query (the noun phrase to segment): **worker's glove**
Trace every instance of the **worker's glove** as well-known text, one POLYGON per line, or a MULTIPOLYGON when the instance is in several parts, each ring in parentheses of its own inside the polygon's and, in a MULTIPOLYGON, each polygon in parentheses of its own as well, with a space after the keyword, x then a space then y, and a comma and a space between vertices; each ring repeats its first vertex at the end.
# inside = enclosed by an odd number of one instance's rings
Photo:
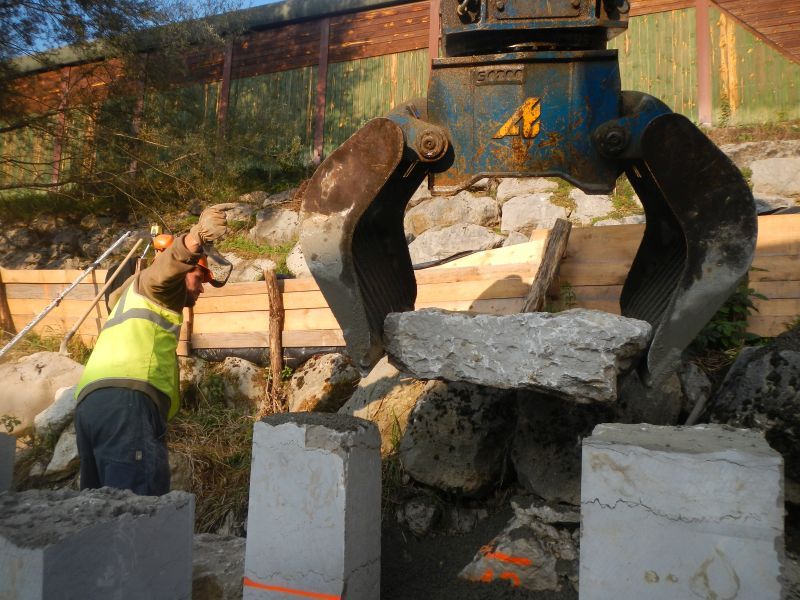
POLYGON ((198 238, 201 244, 212 242, 224 236, 227 231, 226 216, 224 209, 224 205, 215 205, 205 209, 200 215, 198 223, 193 226, 190 231, 194 236, 198 238))

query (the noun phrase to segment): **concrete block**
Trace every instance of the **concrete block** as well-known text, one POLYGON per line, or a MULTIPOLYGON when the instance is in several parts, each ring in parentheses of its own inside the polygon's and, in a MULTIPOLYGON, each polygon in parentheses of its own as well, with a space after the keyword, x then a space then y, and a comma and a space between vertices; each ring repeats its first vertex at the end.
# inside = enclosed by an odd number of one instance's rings
POLYGON ((13 474, 15 458, 16 444, 16 437, 4 433, 0 433, 0 493, 11 490, 13 479, 13 474))
POLYGON ((782 599, 783 532, 783 468, 781 456, 770 448, 760 433, 717 425, 705 425, 688 428, 642 425, 600 424, 582 444, 582 535, 580 551, 580 600, 618 600, 624 598, 646 598, 650 600, 673 600, 679 598, 757 598, 761 600, 782 599))
POLYGON ((194 497, 184 492, 175 492, 159 497, 137 496, 127 491, 104 488, 80 492, 69 490, 33 490, 20 493, 0 495, 0 598, 9 600, 74 599, 112 598, 116 600, 174 600, 191 598, 194 497))
POLYGON ((290 413, 270 416, 255 424, 245 560, 244 600, 286 599, 293 600, 300 596, 347 600, 378 600, 380 588, 380 436, 374 423, 346 415, 315 413, 290 413))

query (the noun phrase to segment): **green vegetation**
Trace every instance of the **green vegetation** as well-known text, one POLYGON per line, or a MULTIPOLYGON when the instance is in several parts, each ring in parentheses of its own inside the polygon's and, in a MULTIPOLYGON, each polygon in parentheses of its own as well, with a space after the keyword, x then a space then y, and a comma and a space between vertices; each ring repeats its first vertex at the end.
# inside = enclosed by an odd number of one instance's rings
POLYGON ((753 303, 753 299, 766 299, 766 297, 749 287, 747 280, 744 280, 698 335, 686 351, 693 355, 698 355, 733 351, 737 353, 745 345, 756 343, 762 338, 754 334, 747 332, 747 319, 756 309, 753 303))
POLYGON ((179 455, 191 475, 191 492, 196 494, 195 530, 199 533, 217 531, 224 522, 232 517, 234 523, 243 522, 246 517, 248 497, 253 424, 253 418, 239 409, 227 408, 215 393, 219 389, 215 384, 223 384, 218 375, 216 380, 210 381, 209 395, 215 394, 215 400, 208 397, 202 399, 195 408, 182 410, 169 425, 169 445, 171 454, 179 455))
POLYGON ((218 249, 223 252, 234 252, 239 256, 246 259, 267 258, 276 263, 276 272, 282 274, 289 274, 288 268, 286 264, 286 258, 294 246, 295 242, 274 246, 266 244, 260 244, 241 234, 234 234, 227 237, 218 244, 218 249))
MULTIPOLYGON (((26 335, 6 354, 0 359, 0 363, 16 361, 21 357, 38 352, 58 352, 64 335, 41 335, 31 331, 26 335)), ((72 359, 85 365, 92 351, 87 347, 79 336, 75 336, 70 341, 67 347, 67 351, 72 359)), ((0 332, 0 344, 5 345, 14 336, 5 332, 0 332)))
POLYGON ((548 178, 548 180, 556 183, 559 187, 553 192, 549 201, 551 204, 565 208, 569 212, 574 211, 577 206, 576 202, 570 197, 570 193, 575 187, 571 184, 559 178, 548 178))
POLYGON ((17 426, 21 424, 21 420, 16 417, 11 415, 3 414, 0 418, 0 425, 2 425, 8 434, 12 434, 14 430, 17 426))

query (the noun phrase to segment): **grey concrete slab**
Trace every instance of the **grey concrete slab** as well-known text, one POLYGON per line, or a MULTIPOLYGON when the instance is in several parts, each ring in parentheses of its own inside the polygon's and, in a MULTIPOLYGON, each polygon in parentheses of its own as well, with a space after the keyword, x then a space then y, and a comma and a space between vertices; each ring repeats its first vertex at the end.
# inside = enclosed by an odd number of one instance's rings
POLYGON ((7 600, 82 599, 147 600, 181 600, 191 598, 194 497, 184 492, 173 492, 161 497, 137 496, 127 491, 103 489, 79 492, 71 490, 34 490, 0 495, 0 598, 7 600))
POLYGON ((314 413, 290 413, 268 417, 255 424, 245 560, 244 600, 280 599, 295 600, 300 596, 349 600, 378 600, 380 577, 380 437, 374 423, 346 415, 314 413))
POLYGON ((15 460, 16 444, 16 437, 4 433, 0 433, 0 493, 11 490, 13 479, 13 473, 15 460))
POLYGON ((581 503, 582 531, 580 554, 580 600, 618 600, 624 598, 646 598, 650 600, 673 600, 679 598, 757 598, 761 600, 778 600, 783 596, 782 566, 784 558, 783 510, 783 465, 781 456, 770 448, 760 433, 717 425, 706 425, 686 428, 640 425, 602 424, 583 442, 581 503))

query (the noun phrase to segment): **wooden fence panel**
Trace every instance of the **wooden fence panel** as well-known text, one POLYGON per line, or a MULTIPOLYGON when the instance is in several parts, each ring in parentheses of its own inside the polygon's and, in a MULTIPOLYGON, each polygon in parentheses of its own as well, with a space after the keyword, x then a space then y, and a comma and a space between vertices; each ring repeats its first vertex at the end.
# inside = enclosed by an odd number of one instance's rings
MULTIPOLYGON (((528 243, 474 254, 441 266, 416 272, 418 287, 417 308, 430 307, 495 314, 512 314, 520 311, 537 269, 547 231, 536 231, 528 243)), ((551 288, 548 297, 551 308, 583 307, 619 313, 619 294, 644 231, 642 224, 611 227, 587 227, 573 228, 558 279, 551 288)), ((754 302, 759 311, 748 320, 749 330, 763 336, 776 336, 800 315, 800 215, 760 216, 756 255, 750 275, 750 286, 769 299, 754 302)), ((210 289, 199 299, 194 311, 191 346, 197 348, 268 347, 269 304, 264 282, 230 284, 220 289, 210 289)), ((338 324, 312 278, 279 281, 286 314, 283 335, 283 347, 315 347, 344 345, 338 324)), ((81 271, 18 271, 1 269, 0 273, 15 327, 19 330, 79 275, 81 271)), ((77 287, 36 329, 41 334, 59 335, 69 329, 101 287, 107 273, 99 271, 77 287)), ((94 342, 106 313, 100 306, 81 329, 81 337, 89 344, 94 342)))

